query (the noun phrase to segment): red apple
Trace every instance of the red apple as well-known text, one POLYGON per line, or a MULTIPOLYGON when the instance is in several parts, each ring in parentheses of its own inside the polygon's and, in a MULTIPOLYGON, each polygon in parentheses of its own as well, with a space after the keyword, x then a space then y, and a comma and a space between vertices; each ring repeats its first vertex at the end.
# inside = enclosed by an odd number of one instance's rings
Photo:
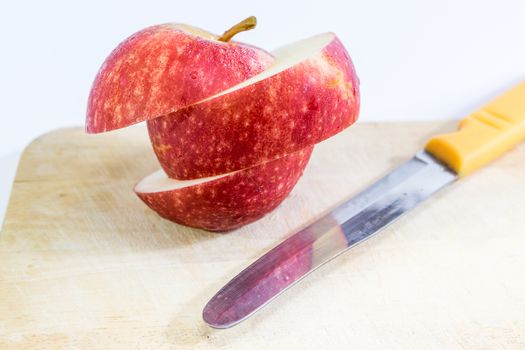
POLYGON ((186 225, 214 231, 231 230, 258 219, 279 205, 298 181, 309 159, 314 145, 339 132, 356 121, 359 109, 359 82, 349 55, 333 33, 322 34, 275 51, 274 56, 258 48, 245 44, 229 42, 232 36, 255 25, 255 18, 248 18, 218 37, 202 30, 182 24, 159 25, 142 30, 121 43, 105 61, 94 82, 88 102, 86 128, 88 132, 104 132, 147 120, 152 145, 163 169, 141 180, 135 187, 135 192, 148 206, 164 218, 186 225))
POLYGON ((333 33, 325 33, 291 45, 274 52, 274 62, 268 69, 232 88, 168 115, 148 121, 148 129, 155 152, 165 172, 172 178, 187 179, 211 176, 246 168, 299 150, 328 138, 352 124, 357 118, 359 107, 359 83, 351 59, 342 44, 333 33))
POLYGON ((169 220, 185 225, 213 231, 227 231, 244 225, 258 219, 278 206, 293 188, 302 174, 311 154, 313 145, 292 154, 245 169, 208 178, 181 181, 168 178, 162 170, 154 173, 141 180, 135 187, 135 192, 147 205, 161 216, 169 220))
MULTIPOLYGON (((97 133, 120 128, 143 121, 163 116, 213 95, 241 82, 262 71, 272 62, 272 57, 266 52, 255 47, 234 42, 221 41, 218 36, 197 28, 182 24, 165 24, 150 27, 136 33, 125 40, 110 54, 100 69, 93 84, 88 102, 86 128, 89 133, 97 133)), ((242 28, 236 31, 250 28, 242 28)))

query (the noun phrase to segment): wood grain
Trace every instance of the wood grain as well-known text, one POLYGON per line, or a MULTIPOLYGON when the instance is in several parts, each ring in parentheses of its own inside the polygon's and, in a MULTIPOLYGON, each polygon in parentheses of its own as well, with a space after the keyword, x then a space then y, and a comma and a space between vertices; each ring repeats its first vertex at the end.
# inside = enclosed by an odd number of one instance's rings
POLYGON ((525 146, 521 146, 487 168, 448 187, 382 233, 325 266, 249 320, 227 331, 208 328, 201 320, 201 308, 220 287, 255 258, 281 240, 346 197, 352 195, 413 155, 430 135, 455 128, 454 124, 430 123, 399 123, 395 124, 360 124, 317 146, 306 172, 290 196, 279 208, 261 220, 229 234, 215 234, 184 227, 163 220, 145 206, 131 190, 135 182, 158 167, 143 126, 101 135, 86 135, 81 128, 59 130, 38 138, 27 148, 21 160, 0 239, 0 349, 338 349, 525 349, 525 242, 525 146))

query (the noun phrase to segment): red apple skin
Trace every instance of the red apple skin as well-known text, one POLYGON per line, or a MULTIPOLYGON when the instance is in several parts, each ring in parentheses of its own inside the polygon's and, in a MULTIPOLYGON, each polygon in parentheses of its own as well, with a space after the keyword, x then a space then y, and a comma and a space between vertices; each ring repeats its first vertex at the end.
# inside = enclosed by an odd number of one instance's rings
POLYGON ((160 192, 141 193, 136 191, 137 195, 152 209, 162 217, 180 224, 192 227, 221 232, 231 230, 247 224, 260 218, 278 206, 291 191, 301 176, 313 149, 313 145, 304 149, 281 158, 270 161, 250 168, 244 169, 224 177, 197 185, 180 189, 160 192))
POLYGON ((335 34, 333 40, 318 54, 271 77, 240 89, 202 102, 163 117, 148 121, 148 128, 153 147, 162 167, 171 178, 190 179, 215 175, 249 167, 296 151, 324 140, 338 133, 355 122, 359 111, 359 81, 350 57, 335 34))
POLYGON ((254 47, 233 42, 224 43, 190 34, 176 25, 166 24, 149 27, 136 33, 125 40, 110 54, 101 67, 94 81, 88 101, 86 125, 87 133, 98 133, 120 128, 143 121, 165 115, 204 99, 239 83, 264 70, 273 60, 270 54, 254 47))

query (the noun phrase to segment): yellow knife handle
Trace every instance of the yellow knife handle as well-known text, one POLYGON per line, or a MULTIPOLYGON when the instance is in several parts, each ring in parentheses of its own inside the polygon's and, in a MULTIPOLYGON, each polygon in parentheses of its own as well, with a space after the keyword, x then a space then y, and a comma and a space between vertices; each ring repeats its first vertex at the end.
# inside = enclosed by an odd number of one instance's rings
POLYGON ((505 93, 484 107, 468 116, 460 122, 458 131, 433 137, 426 145, 426 151, 445 163, 460 176, 465 176, 490 162, 508 151, 525 139, 525 81, 511 90, 505 93))

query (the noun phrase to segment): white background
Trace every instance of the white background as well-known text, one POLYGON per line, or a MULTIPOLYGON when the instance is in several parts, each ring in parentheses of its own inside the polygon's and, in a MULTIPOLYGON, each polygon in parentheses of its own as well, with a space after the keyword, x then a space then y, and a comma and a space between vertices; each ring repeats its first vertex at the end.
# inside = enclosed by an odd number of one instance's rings
MULTIPOLYGON (((320 32, 333 31, 338 34, 352 56, 361 80, 362 102, 361 121, 442 119, 459 118, 484 101, 525 77, 525 0, 482 1, 478 0, 434 1, 401 0, 391 1, 286 1, 254 0, 232 1, 131 1, 112 1, 93 0, 84 2, 72 1, 11 1, 0 4, 0 117, 0 197, 6 196, 15 152, 41 133, 63 126, 83 125, 86 102, 92 80, 107 54, 123 39, 145 26, 168 22, 181 22, 191 24, 219 33, 248 15, 258 16, 258 29, 238 35, 237 40, 249 42, 269 50, 320 32)), ((0 216, 3 207, 0 199, 0 216)))
POLYGON ((0 93, 2 125, 0 129, 0 155, 23 146, 40 133, 62 126, 83 124, 87 97, 92 80, 104 58, 123 39, 145 26, 172 21, 192 24, 219 33, 248 15, 257 15, 259 22, 257 29, 239 35, 237 39, 269 49, 324 31, 334 31, 339 35, 352 56, 362 83, 362 120, 437 119, 459 117, 488 97, 500 91, 510 84, 525 78, 525 0, 506 1, 427 1, 407 0, 385 1, 273 1, 267 0, 217 1, 112 1, 92 0, 83 2, 73 1, 12 1, 0 8, 0 93))

